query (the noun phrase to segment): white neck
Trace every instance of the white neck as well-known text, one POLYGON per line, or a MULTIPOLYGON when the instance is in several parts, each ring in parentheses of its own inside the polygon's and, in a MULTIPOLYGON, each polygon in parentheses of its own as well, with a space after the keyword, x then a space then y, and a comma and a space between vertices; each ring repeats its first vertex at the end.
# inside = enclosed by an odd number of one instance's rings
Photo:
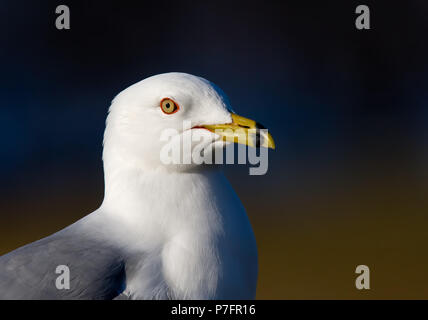
MULTIPOLYGON (((156 256, 163 258, 159 263, 162 269, 164 278, 159 282, 165 282, 178 298, 227 298, 229 294, 240 294, 254 291, 257 270, 249 269, 252 276, 241 278, 227 271, 237 269, 236 264, 243 269, 247 263, 257 266, 257 254, 252 230, 242 205, 224 175, 217 169, 188 172, 173 172, 160 168, 153 170, 138 169, 121 161, 119 156, 105 162, 105 197, 101 210, 107 214, 122 231, 116 237, 129 249, 141 252, 156 252, 156 256), (243 283, 235 287, 243 292, 234 292, 228 288, 235 280, 243 283)), ((141 287, 143 282, 131 284, 131 289, 137 296, 139 292, 147 292, 147 287, 141 287)), ((242 298, 253 298, 251 295, 242 298)))

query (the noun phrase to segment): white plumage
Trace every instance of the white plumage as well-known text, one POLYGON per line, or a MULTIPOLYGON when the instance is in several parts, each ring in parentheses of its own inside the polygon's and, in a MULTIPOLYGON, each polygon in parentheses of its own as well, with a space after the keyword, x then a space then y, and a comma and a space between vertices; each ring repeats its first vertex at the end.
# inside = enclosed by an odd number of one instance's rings
MULTIPOLYGON (((125 292, 137 298, 150 298, 154 291, 164 297, 162 290, 171 289, 173 297, 201 299, 250 299, 255 297, 257 277, 257 250, 252 230, 243 206, 227 180, 218 168, 209 165, 165 166, 159 159, 161 145, 159 137, 162 131, 171 127, 182 131, 183 120, 191 120, 192 126, 227 123, 231 122, 230 107, 223 93, 208 81, 188 74, 170 73, 152 77, 135 84, 118 95, 111 106, 106 128, 103 153, 106 185, 105 200, 99 212, 116 221, 117 241, 121 241, 125 247, 149 254, 150 258, 143 260, 139 269, 128 283, 125 292), (171 98, 180 105, 180 111, 173 115, 166 115, 161 112, 158 102, 165 97, 171 98)), ((193 129, 192 134, 209 135, 213 141, 218 141, 220 137, 204 129, 193 129)))
POLYGON ((183 73, 167 73, 148 78, 124 90, 112 102, 106 124, 103 155, 105 178, 105 198, 100 208, 64 230, 0 257, 0 298, 50 298, 106 299, 115 298, 144 299, 255 299, 258 267, 256 244, 252 229, 242 204, 218 166, 192 163, 184 165, 165 165, 159 157, 163 143, 160 139, 161 132, 169 128, 177 129, 179 137, 176 143, 183 143, 191 134, 207 140, 206 153, 222 146, 221 136, 200 127, 206 125, 227 124, 233 122, 229 102, 219 88, 204 79, 183 73), (70 266, 71 282, 69 291, 61 291, 53 287, 55 277, 54 270, 59 263, 70 266), (180 109, 175 114, 164 114, 158 104, 166 97, 176 102, 180 109), (183 120, 191 121, 193 129, 183 130, 183 120))

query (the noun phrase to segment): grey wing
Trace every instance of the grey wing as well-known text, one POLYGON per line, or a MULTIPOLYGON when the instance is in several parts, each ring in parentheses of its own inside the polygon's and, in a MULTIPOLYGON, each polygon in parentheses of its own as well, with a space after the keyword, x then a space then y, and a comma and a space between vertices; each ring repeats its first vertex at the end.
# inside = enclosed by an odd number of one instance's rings
POLYGON ((121 293, 121 294, 115 297, 114 300, 132 300, 130 296, 124 293, 121 293))
POLYGON ((125 264, 120 252, 104 241, 100 241, 83 234, 78 233, 69 229, 64 229, 58 233, 29 244, 0 257, 0 299, 112 299, 121 294, 125 287, 125 264), (69 271, 69 290, 64 284, 67 279, 63 269, 57 270, 57 266, 67 266, 69 271), (57 282, 61 283, 57 289, 57 282), (62 278, 57 281, 58 277, 62 278))

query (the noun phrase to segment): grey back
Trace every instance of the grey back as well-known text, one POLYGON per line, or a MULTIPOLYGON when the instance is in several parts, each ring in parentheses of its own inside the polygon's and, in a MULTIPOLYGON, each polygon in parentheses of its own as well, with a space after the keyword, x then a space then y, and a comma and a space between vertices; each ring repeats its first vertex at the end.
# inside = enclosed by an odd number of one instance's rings
POLYGON ((74 228, 67 228, 55 234, 24 246, 0 257, 0 299, 112 299, 121 295, 126 285, 125 266, 124 257, 122 257, 120 251, 106 241, 99 240, 74 228), (57 278, 62 274, 55 273, 59 265, 66 265, 70 271, 70 289, 58 289, 56 285, 57 278))

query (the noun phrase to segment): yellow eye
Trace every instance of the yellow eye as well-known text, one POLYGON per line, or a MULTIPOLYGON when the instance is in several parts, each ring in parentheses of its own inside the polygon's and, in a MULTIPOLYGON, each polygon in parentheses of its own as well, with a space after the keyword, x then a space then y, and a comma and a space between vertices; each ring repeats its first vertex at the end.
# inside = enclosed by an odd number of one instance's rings
POLYGON ((160 106, 162 111, 166 114, 172 114, 178 111, 179 109, 178 105, 172 100, 168 98, 165 98, 161 100, 160 106))

